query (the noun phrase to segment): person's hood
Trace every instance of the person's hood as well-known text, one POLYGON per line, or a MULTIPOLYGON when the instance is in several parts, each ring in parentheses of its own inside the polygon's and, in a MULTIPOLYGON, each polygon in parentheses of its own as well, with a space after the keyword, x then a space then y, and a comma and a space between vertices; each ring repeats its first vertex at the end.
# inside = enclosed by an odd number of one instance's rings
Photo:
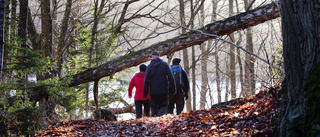
POLYGON ((141 77, 141 78, 145 77, 145 73, 141 72, 140 72, 136 74, 137 77, 141 77))
POLYGON ((151 67, 156 68, 157 68, 162 64, 162 60, 160 58, 156 58, 152 60, 150 64, 151 64, 151 67))

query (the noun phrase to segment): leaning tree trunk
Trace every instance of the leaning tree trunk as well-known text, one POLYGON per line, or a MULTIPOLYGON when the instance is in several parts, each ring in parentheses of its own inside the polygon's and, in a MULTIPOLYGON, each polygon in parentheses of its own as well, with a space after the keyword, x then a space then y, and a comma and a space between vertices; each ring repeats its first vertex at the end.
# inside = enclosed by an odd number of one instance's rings
POLYGON ((284 98, 282 104, 279 134, 278 136, 318 136, 320 133, 319 124, 320 126, 320 112, 319 114, 320 107, 318 102, 320 99, 320 83, 319 79, 320 75, 320 22, 319 18, 320 12, 320 1, 312 0, 307 1, 303 0, 281 0, 282 18, 283 46, 283 52, 286 76, 283 88, 284 92, 284 98))
MULTIPOLYGON (((187 33, 165 41, 154 44, 147 48, 134 52, 128 54, 114 59, 107 62, 106 63, 71 76, 66 76, 73 78, 68 87, 71 87, 101 78, 107 76, 113 76, 115 73, 131 67, 136 66, 142 63, 150 60, 149 55, 154 51, 159 51, 160 55, 167 55, 185 48, 203 43, 203 42, 214 38, 216 37, 209 36, 196 31, 191 31, 187 33)), ((209 24, 199 30, 205 33, 210 34, 214 34, 218 36, 221 36, 232 33, 232 32, 254 26, 269 20, 279 17, 279 10, 274 3, 271 3, 252 10, 248 11, 244 13, 233 16, 211 24, 209 24)))

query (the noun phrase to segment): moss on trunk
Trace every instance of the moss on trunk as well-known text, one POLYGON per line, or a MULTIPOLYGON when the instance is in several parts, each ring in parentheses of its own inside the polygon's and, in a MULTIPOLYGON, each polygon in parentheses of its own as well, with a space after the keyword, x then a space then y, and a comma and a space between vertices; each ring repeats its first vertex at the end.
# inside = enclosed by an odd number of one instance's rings
POLYGON ((314 66, 307 80, 306 87, 306 102, 307 106, 306 111, 307 113, 306 118, 307 116, 306 123, 306 129, 307 133, 306 136, 316 136, 320 135, 320 107, 319 103, 320 99, 320 64, 316 64, 318 65, 314 66))

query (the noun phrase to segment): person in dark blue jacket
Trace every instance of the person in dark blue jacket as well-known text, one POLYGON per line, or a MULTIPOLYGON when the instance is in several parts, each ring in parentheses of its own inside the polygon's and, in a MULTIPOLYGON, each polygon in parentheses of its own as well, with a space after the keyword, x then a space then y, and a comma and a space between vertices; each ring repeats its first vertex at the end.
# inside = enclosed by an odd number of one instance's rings
POLYGON ((167 112, 168 100, 168 94, 173 94, 175 90, 174 80, 170 69, 168 64, 161 59, 160 58, 160 54, 156 51, 152 53, 152 59, 150 63, 147 67, 146 73, 145 76, 143 93, 143 97, 148 97, 149 92, 148 92, 150 89, 150 97, 151 115, 154 116, 161 116, 166 114, 167 112))

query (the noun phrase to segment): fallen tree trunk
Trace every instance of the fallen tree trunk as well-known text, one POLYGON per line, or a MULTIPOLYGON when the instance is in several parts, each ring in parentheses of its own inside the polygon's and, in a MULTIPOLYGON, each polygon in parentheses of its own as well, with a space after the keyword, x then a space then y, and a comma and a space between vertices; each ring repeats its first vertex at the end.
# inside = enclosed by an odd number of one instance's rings
POLYGON ((133 106, 127 106, 120 108, 110 108, 109 110, 113 112, 115 114, 130 113, 135 113, 135 109, 132 108, 135 106, 131 105, 133 106))
MULTIPOLYGON (((179 50, 187 48, 191 46, 198 45, 208 40, 216 38, 215 37, 202 34, 196 31, 191 31, 187 33, 173 38, 165 41, 154 44, 144 49, 134 52, 128 54, 114 59, 96 67, 87 69, 87 70, 71 76, 66 77, 73 77, 72 82, 67 86, 71 87, 75 86, 102 78, 106 76, 110 76, 112 77, 115 73, 131 67, 136 66, 144 62, 151 60, 150 55, 153 51, 158 51, 161 56, 168 55, 179 50)), ((205 27, 198 29, 204 33, 213 34, 220 36, 227 35, 234 32, 239 30, 248 28, 279 17, 280 16, 279 9, 275 3, 271 3, 255 9, 230 17, 205 26, 205 27)))

